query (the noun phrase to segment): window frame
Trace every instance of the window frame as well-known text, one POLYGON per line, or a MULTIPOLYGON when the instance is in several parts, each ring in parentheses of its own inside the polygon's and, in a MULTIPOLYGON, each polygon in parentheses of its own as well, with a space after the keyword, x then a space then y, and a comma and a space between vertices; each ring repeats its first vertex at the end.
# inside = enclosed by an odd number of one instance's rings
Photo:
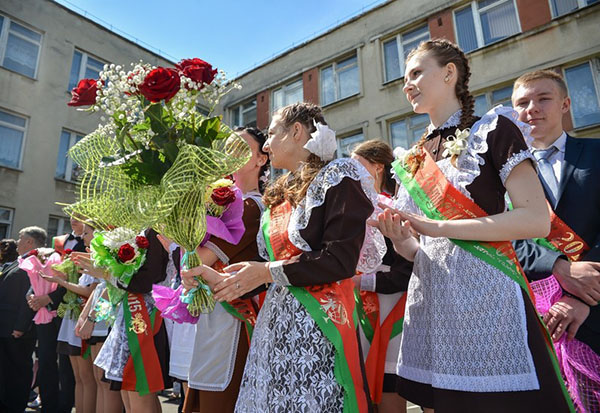
MULTIPOLYGON (((287 92, 287 91, 296 87, 295 84, 299 83, 300 87, 299 89, 302 91, 302 99, 300 99, 300 103, 304 98, 304 87, 302 78, 298 78, 293 81, 289 82, 284 85, 274 89, 271 94, 271 100, 270 104, 271 108, 271 113, 280 108, 275 106, 275 93, 281 90, 284 92, 284 98, 287 92)), ((286 107, 285 102, 282 107, 286 107)))
MULTIPOLYGON (((64 128, 61 131, 61 138, 63 133, 64 132, 69 133, 69 145, 65 154, 66 158, 65 170, 65 174, 64 178, 62 177, 56 176, 56 167, 55 170, 55 174, 54 178, 61 181, 72 183, 76 183, 76 180, 72 180, 73 168, 73 160, 68 156, 68 152, 77 142, 77 137, 81 136, 82 139, 86 134, 81 133, 77 132, 64 128)), ((57 162, 58 164, 60 152, 57 157, 57 162)))
MULTIPOLYGON (((567 65, 562 67, 561 70, 563 78, 567 87, 568 96, 571 97, 571 92, 567 81, 566 72, 568 69, 587 64, 589 67, 591 72, 593 85, 596 93, 596 97, 598 106, 600 109, 600 58, 596 57, 589 60, 580 61, 576 63, 567 65)), ((573 129, 577 130, 578 129, 592 128, 600 125, 600 123, 596 123, 587 125, 580 126, 576 126, 575 121, 575 117, 573 113, 573 104, 571 104, 569 108, 569 113, 572 119, 573 129)))
POLYGON ((488 9, 494 7, 500 3, 505 3, 512 2, 514 7, 518 31, 513 34, 496 41, 485 44, 485 40, 483 32, 483 28, 481 20, 481 11, 478 6, 478 3, 483 0, 473 0, 465 5, 452 10, 452 14, 454 33, 457 45, 462 48, 459 43, 459 39, 458 26, 456 20, 456 13, 470 7, 471 9, 476 36, 477 43, 477 47, 467 52, 465 52, 466 54, 474 52, 488 46, 499 43, 512 36, 522 33, 522 26, 521 26, 519 10, 517 6, 516 0, 497 0, 493 3, 483 8, 484 13, 488 9))
MULTIPOLYGON (((44 33, 26 24, 11 18, 5 14, 0 13, 0 16, 4 18, 4 20, 0 34, 0 67, 28 78, 37 80, 42 49, 44 37, 44 33), (39 45, 35 66, 33 77, 28 75, 6 67, 3 64, 7 47, 10 28, 12 22, 40 35, 40 39, 37 44, 39 45)), ((14 33, 12 34, 31 43, 35 43, 35 41, 29 38, 25 37, 19 33, 14 33)))
MULTIPOLYGON (((486 112, 490 110, 494 107, 500 104, 504 105, 506 99, 494 100, 493 94, 496 92, 511 88, 512 91, 512 86, 508 85, 499 87, 489 88, 479 93, 472 94, 475 101, 479 96, 484 96, 486 104, 486 112)), ((508 103, 509 101, 512 108, 512 103, 509 97, 508 103)))
POLYGON ((320 101, 323 107, 333 104, 338 102, 361 94, 362 88, 361 75, 360 71, 359 56, 356 51, 352 54, 337 58, 329 64, 322 66, 319 70, 319 95, 320 101), (356 92, 350 95, 340 98, 340 87, 338 71, 338 63, 354 58, 356 59, 353 65, 344 66, 344 69, 352 68, 356 67, 357 71, 358 89, 356 92), (323 71, 329 68, 332 69, 333 76, 334 98, 331 102, 324 103, 323 86, 323 71))
MULTIPOLYGON (((55 218, 58 222, 56 235, 53 236, 56 236, 66 234, 65 230, 65 223, 70 220, 68 219, 70 218, 66 217, 55 215, 50 214, 48 220, 47 227, 46 225, 46 230, 48 234, 48 242, 52 242, 53 237, 50 232, 49 230, 50 226, 50 220, 55 218)), ((70 221, 69 223, 69 228, 70 226, 70 221)))
MULTIPOLYGON (((230 108, 231 123, 233 127, 247 127, 244 121, 244 113, 255 110, 257 115, 257 98, 255 97, 248 100, 241 102, 234 106, 230 108), (238 113, 238 115, 241 122, 239 125, 235 124, 234 125, 235 115, 236 110, 238 113), (255 104, 248 109, 244 109, 244 106, 253 103, 255 104)), ((256 125, 258 115, 254 121, 256 125)))
MULTIPOLYGON (((393 139, 394 139, 392 132, 392 124, 403 121, 405 122, 407 134, 407 136, 409 132, 415 131, 412 124, 414 118, 425 114, 417 114, 411 112, 403 116, 394 118, 387 121, 387 131, 389 138, 389 143, 393 148, 401 146, 395 144, 393 139)), ((416 142, 419 140, 420 136, 417 136, 415 140, 408 145, 407 150, 416 142)), ((426 129, 430 123, 429 121, 425 127, 426 129)))
MULTIPOLYGON (((73 58, 76 52, 78 52, 82 55, 79 69, 78 78, 77 82, 75 84, 75 88, 77 86, 78 82, 85 78, 85 74, 87 67, 88 58, 92 57, 91 58, 105 65, 109 64, 102 59, 81 49, 74 48, 73 53, 73 58)), ((69 78, 67 87, 67 91, 69 92, 72 90, 69 87, 71 83, 71 79, 70 77, 71 73, 69 73, 69 78)), ((73 63, 73 59, 71 63, 71 67, 73 63)))
POLYGON ((569 12, 558 15, 556 14, 552 3, 552 0, 548 0, 549 7, 551 12, 551 16, 553 20, 554 19, 562 17, 585 7, 591 6, 595 3, 589 4, 587 4, 586 0, 576 0, 577 4, 577 8, 569 12))
POLYGON ((2 125, 13 128, 18 130, 22 129, 23 135, 23 139, 22 137, 19 159, 16 166, 5 165, 0 162, 0 167, 19 170, 22 170, 22 165, 24 154, 25 147, 25 143, 27 138, 27 132, 29 124, 29 117, 23 115, 15 112, 10 111, 0 107, 0 112, 4 112, 10 115, 14 116, 19 117, 25 120, 25 126, 21 127, 21 126, 14 125, 0 120, 0 125, 2 125))
POLYGON ((0 209, 8 210, 9 214, 9 220, 5 221, 0 218, 0 224, 7 224, 7 231, 6 238, 11 238, 12 234, 12 230, 14 218, 14 214, 15 212, 14 208, 7 207, 3 206, 0 206, 0 209))
POLYGON ((416 31, 423 28, 427 28, 427 38, 423 38, 422 40, 426 40, 431 39, 431 35, 427 21, 425 24, 414 27, 409 30, 402 31, 393 36, 389 37, 384 40, 380 41, 381 54, 383 62, 383 74, 384 84, 390 83, 395 81, 399 79, 403 79, 405 75, 404 48, 404 45, 402 41, 402 37, 406 34, 416 31), (385 44, 395 39, 399 60, 400 72, 400 76, 396 78, 391 79, 387 79, 386 64, 385 44))
MULTIPOLYGON (((365 142, 366 138, 365 133, 363 128, 359 128, 348 132, 341 136, 336 139, 337 143, 336 158, 343 158, 342 149, 342 140, 355 137, 362 134, 362 141, 357 141, 352 143, 352 146, 360 142, 365 142)), ((352 154, 350 153, 347 155, 349 156, 352 154)))

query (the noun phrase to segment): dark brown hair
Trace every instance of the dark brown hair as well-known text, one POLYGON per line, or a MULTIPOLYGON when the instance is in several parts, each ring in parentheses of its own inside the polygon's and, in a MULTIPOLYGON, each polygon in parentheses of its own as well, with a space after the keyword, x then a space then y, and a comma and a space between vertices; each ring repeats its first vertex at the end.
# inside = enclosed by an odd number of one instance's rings
POLYGON ((267 156, 267 160, 264 165, 260 169, 258 174, 259 182, 259 190, 262 194, 264 192, 264 188, 267 184, 260 178, 266 175, 270 168, 270 163, 269 154, 263 150, 263 146, 267 139, 265 133, 259 129, 254 127, 240 127, 233 130, 236 132, 246 132, 252 137, 254 141, 258 143, 259 149, 259 154, 267 156))
POLYGON ((11 262, 18 258, 17 246, 17 242, 13 239, 2 239, 0 242, 0 264, 11 262))
MULTIPOLYGON (((319 157, 311 153, 307 159, 297 171, 287 173, 280 177, 273 183, 266 188, 263 198, 266 207, 271 207, 276 206, 287 200, 295 207, 305 196, 308 188, 313 179, 326 163, 319 157)), ((316 131, 313 121, 327 125, 320 107, 311 103, 301 102, 286 106, 273 113, 280 117, 283 127, 287 130, 297 121, 306 129, 309 134, 316 131)))
MULTIPOLYGON (((457 71, 457 79, 455 87, 455 93, 461 105, 462 112, 458 129, 470 128, 475 120, 474 109, 475 101, 468 88, 469 81, 471 74, 467 57, 461 49, 453 43, 445 39, 434 39, 427 41, 421 42, 418 47, 412 50, 407 57, 406 62, 419 53, 426 53, 433 57, 441 67, 451 63, 455 64, 457 71)), ((420 167, 420 158, 414 156, 409 158, 408 162, 413 173, 420 167)), ((419 150, 423 147, 427 134, 427 130, 415 145, 419 150)), ((451 159, 452 164, 456 166, 456 160, 459 155, 453 155, 451 159)))
POLYGON ((392 149, 387 143, 379 140, 370 140, 361 143, 353 149, 352 153, 360 156, 369 162, 383 165, 383 174, 381 191, 382 189, 392 195, 395 193, 396 183, 391 172, 391 163, 394 161, 394 157, 392 149))

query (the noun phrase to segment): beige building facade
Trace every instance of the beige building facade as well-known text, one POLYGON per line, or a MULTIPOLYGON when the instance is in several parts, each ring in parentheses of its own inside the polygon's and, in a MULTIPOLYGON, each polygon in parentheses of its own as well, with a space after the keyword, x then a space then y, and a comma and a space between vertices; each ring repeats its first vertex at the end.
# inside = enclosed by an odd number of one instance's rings
POLYGON ((432 38, 447 38, 457 43, 466 51, 471 63, 472 75, 469 86, 476 99, 476 113, 481 114, 497 104, 510 104, 512 82, 526 71, 549 68, 557 70, 565 76, 573 102, 572 110, 564 117, 567 128, 575 137, 600 136, 600 2, 596 0, 493 0, 467 1, 429 0, 425 1, 391 0, 346 22, 317 37, 278 56, 237 78, 244 88, 227 96, 223 102, 226 122, 239 126, 249 124, 267 128, 272 110, 294 101, 309 101, 322 105, 328 123, 336 130, 339 141, 338 154, 345 155, 356 142, 368 139, 381 139, 395 146, 407 147, 420 137, 429 121, 427 116, 414 114, 403 93, 404 58, 420 41, 432 38))
POLYGON ((141 59, 155 65, 173 65, 168 60, 110 31, 88 19, 50 0, 3 0, 0 4, 0 238, 9 237, 16 238, 20 229, 26 226, 37 225, 47 229, 50 236, 70 230, 69 222, 57 202, 69 203, 75 200, 77 168, 66 156, 67 149, 88 133, 97 128, 101 115, 81 112, 67 105, 72 87, 82 78, 96 78, 105 63, 128 65, 141 59))

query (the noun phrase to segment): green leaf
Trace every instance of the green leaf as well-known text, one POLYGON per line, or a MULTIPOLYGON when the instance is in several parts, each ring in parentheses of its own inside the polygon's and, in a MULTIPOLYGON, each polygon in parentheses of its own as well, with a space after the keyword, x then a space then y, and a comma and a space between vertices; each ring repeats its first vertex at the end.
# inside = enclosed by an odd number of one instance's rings
POLYGON ((202 120, 196 129, 195 134, 196 134, 195 143, 197 146, 206 147, 211 147, 212 142, 218 138, 220 132, 221 120, 220 116, 215 116, 217 117, 207 118, 202 120))
POLYGON ((168 170, 173 163, 166 159, 165 156, 159 152, 154 150, 142 150, 140 154, 141 161, 129 161, 122 165, 122 170, 136 182, 146 185, 157 185, 161 182, 162 177, 168 170))

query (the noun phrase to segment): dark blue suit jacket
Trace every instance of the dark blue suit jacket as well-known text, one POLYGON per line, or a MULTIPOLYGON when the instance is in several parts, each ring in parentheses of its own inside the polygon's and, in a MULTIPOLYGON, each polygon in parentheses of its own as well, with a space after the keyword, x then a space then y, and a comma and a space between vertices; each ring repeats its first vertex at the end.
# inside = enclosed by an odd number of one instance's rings
MULTIPOLYGON (((583 256, 581 260, 600 262, 600 139, 573 138, 567 135, 564 161, 562 168, 557 204, 552 205, 556 214, 583 239, 592 249, 583 256)), ((544 278, 550 275, 554 263, 561 253, 552 251, 540 246, 529 240, 515 241, 515 247, 517 255, 526 274, 530 280, 536 280, 544 278)), ((576 337, 592 347, 600 355, 600 305, 590 308, 590 315, 580 328, 576 337)))

